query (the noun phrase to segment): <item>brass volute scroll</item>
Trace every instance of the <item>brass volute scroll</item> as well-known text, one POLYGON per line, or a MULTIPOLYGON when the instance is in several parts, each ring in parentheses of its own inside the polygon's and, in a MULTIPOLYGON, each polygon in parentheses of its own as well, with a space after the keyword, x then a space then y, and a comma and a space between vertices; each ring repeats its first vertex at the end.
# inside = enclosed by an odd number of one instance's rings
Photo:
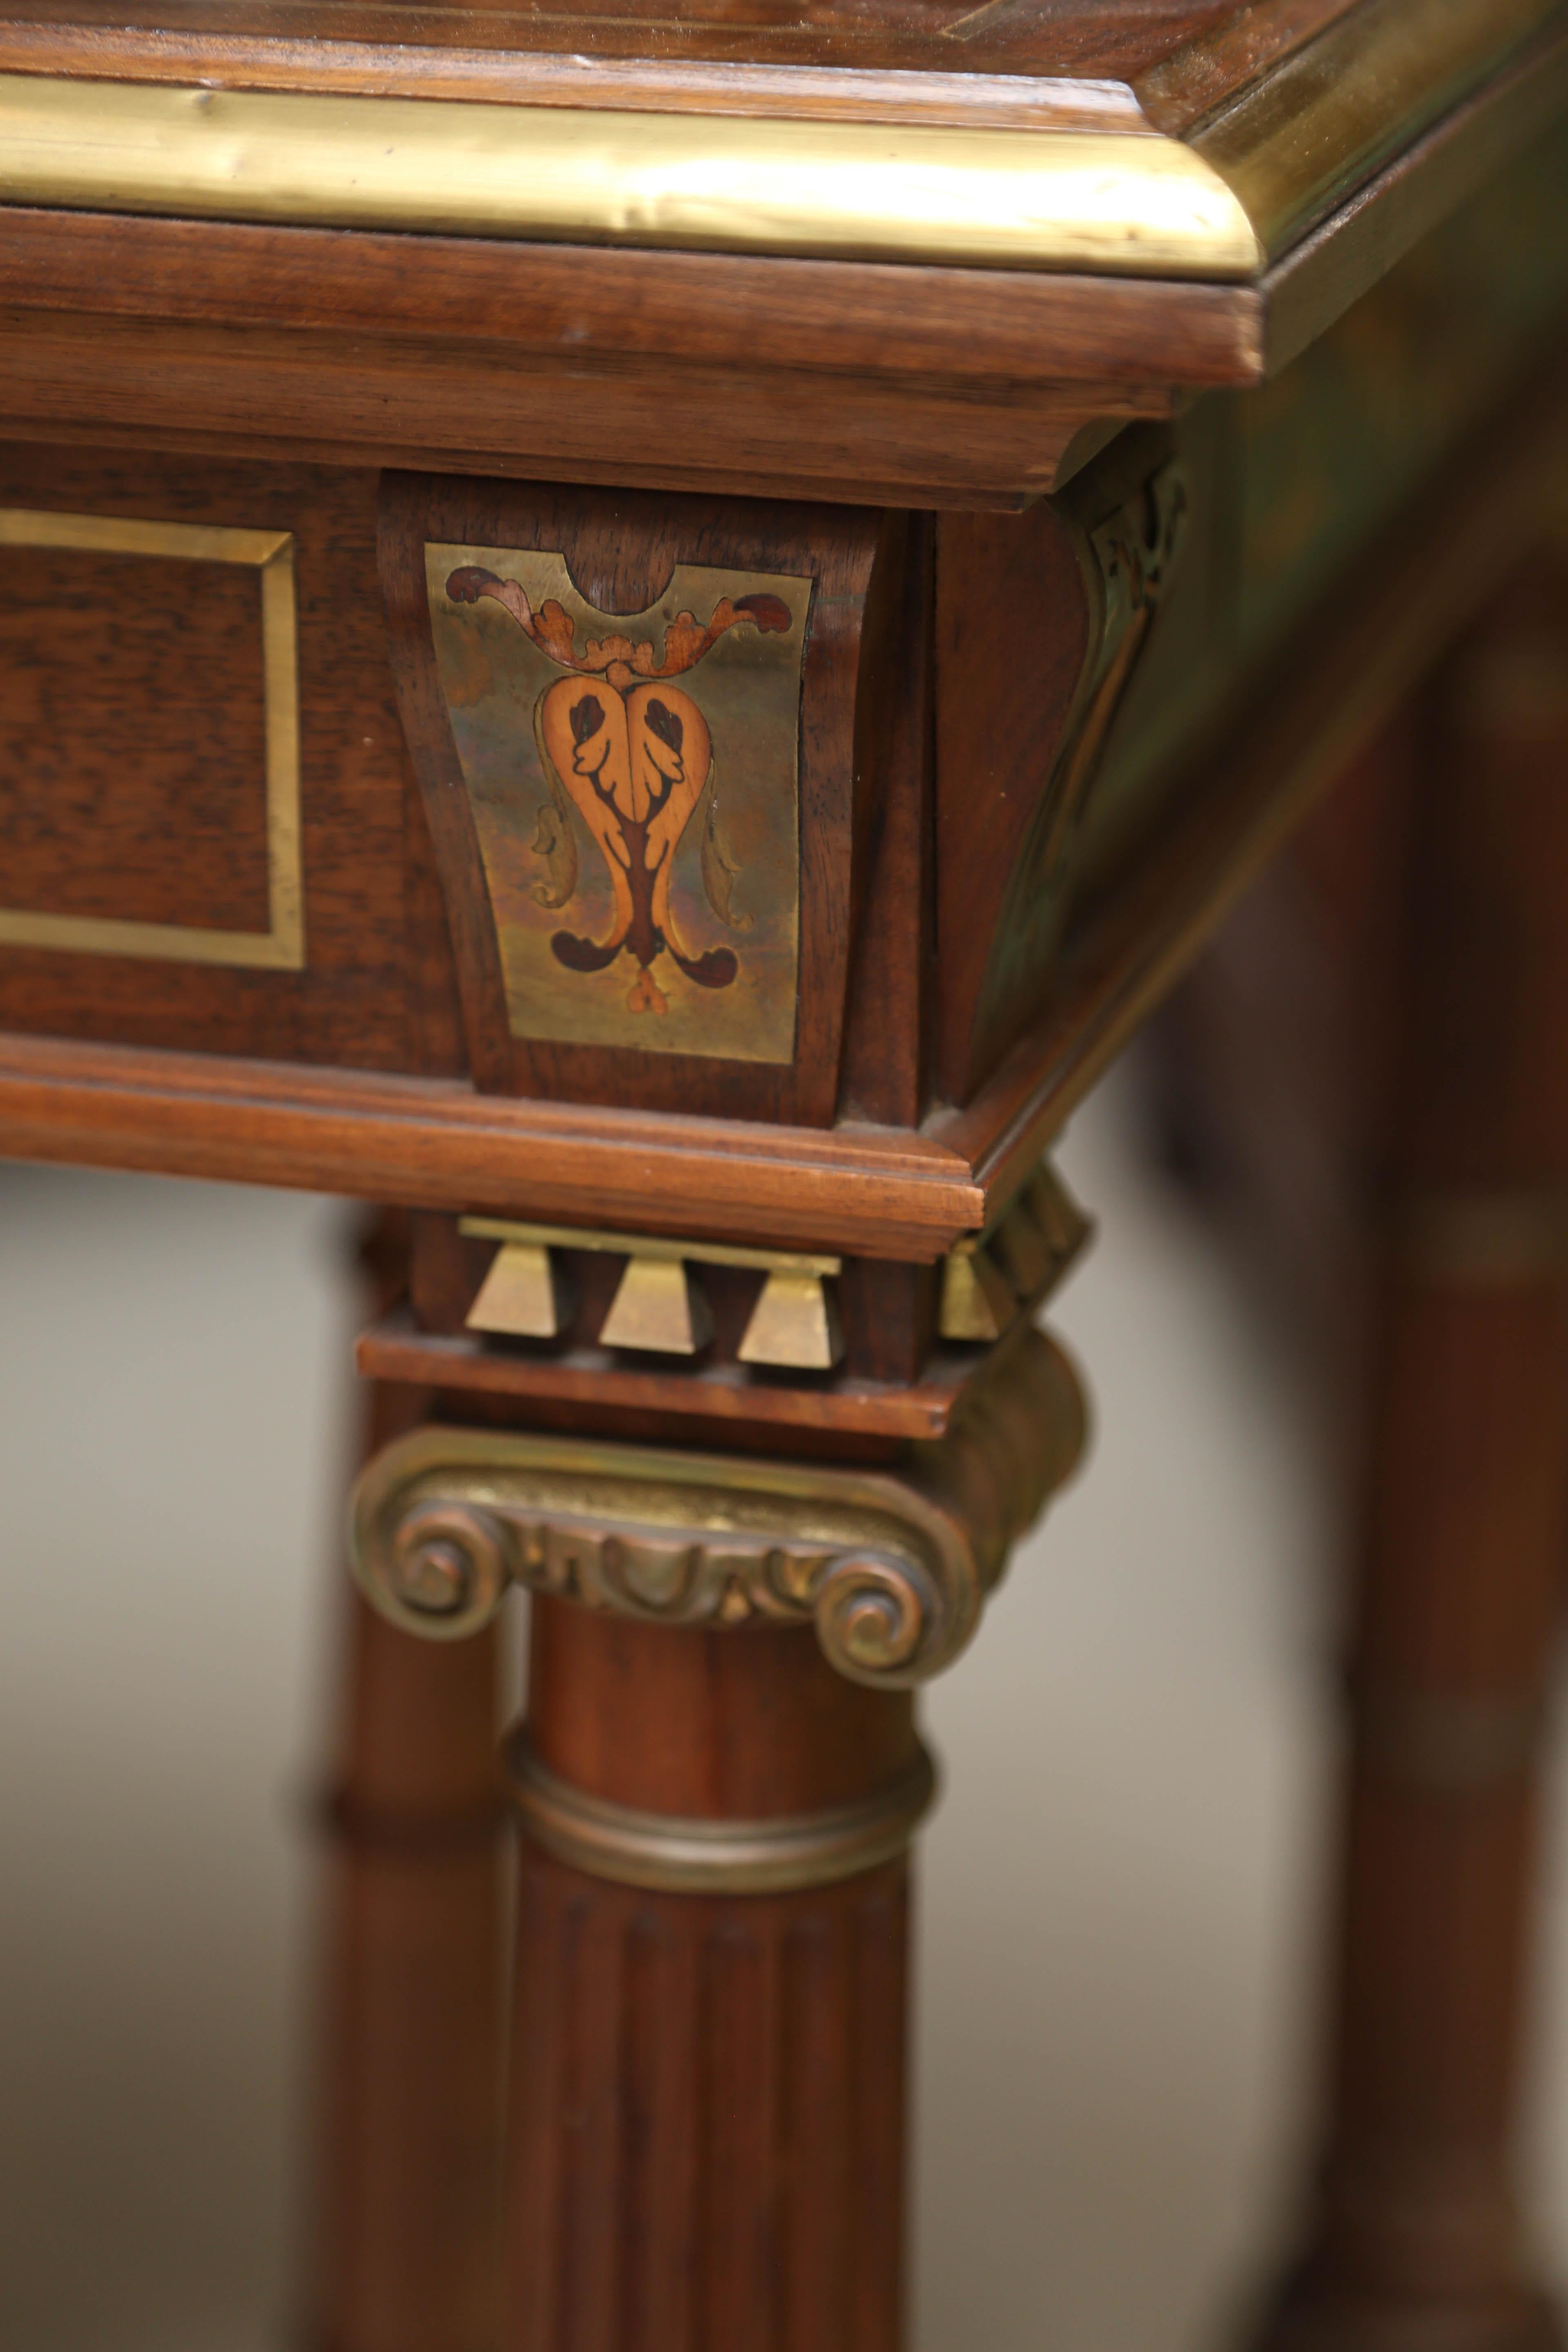
POLYGON ((459 1639, 486 1623, 511 1583, 630 1616, 683 1624, 813 1620, 826 1657, 849 1679, 884 1687, 920 1683, 942 1670, 967 1645, 1010 1547, 1078 1463, 1086 1418, 1076 1372, 1056 1342, 1026 1326, 1001 1348, 948 1438, 913 1449, 900 1470, 884 1472, 438 1426, 420 1430, 386 1449, 360 1477, 352 1511, 354 1571, 375 1607, 404 1629, 437 1639, 459 1639))

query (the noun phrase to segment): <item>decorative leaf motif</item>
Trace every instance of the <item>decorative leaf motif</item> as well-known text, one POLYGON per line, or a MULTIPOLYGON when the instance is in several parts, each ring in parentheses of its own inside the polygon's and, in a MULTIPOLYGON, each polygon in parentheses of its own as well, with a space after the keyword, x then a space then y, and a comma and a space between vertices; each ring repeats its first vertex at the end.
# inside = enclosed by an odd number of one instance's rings
POLYGON ((561 930, 551 937, 552 952, 567 968, 586 972, 605 970, 625 948, 640 969, 626 1001, 631 1012, 665 1013, 668 1003, 649 971, 658 955, 667 951, 685 976, 705 989, 726 989, 738 976, 738 959, 728 946, 696 953, 679 935, 669 894, 675 852, 704 796, 709 803, 699 848, 701 880, 710 908, 731 930, 751 929, 753 918, 732 910, 731 895, 739 866, 721 829, 710 730, 700 707, 681 689, 652 688, 694 666, 728 630, 743 625, 764 634, 788 633, 794 617, 784 599, 765 591, 718 601, 706 625, 684 610, 668 622, 657 667, 652 641, 612 633, 576 647, 576 623, 555 598, 534 609, 521 585, 474 564, 450 572, 447 591, 456 604, 495 600, 554 665, 576 676, 561 678, 540 693, 531 716, 539 761, 552 798, 539 806, 533 852, 545 862, 545 879, 534 886, 535 902, 552 909, 563 907, 576 891, 578 869, 573 808, 603 856, 615 902, 609 936, 600 941, 561 930))

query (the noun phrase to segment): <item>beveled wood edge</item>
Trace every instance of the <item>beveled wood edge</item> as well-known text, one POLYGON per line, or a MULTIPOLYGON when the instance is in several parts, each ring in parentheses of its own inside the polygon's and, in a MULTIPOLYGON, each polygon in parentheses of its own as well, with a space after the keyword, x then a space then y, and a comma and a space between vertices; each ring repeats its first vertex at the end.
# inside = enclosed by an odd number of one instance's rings
POLYGON ((1269 263, 1279 258, 1439 121, 1504 72, 1521 51, 1568 15, 1563 0, 1360 0, 1187 136, 1190 148, 1219 174, 1238 198, 1269 263))
POLYGON ((1125 419, 1110 417, 1067 434, 1059 460, 1047 482, 1026 488, 1012 486, 1012 478, 965 483, 934 481, 913 467, 902 479, 847 479, 783 467, 766 476, 761 491, 758 472, 638 462, 587 467, 505 451, 436 449, 400 441, 353 445, 311 436, 278 436, 230 430, 217 434, 54 421, 38 414, 8 412, 0 404, 0 441, 96 450, 155 451, 229 463, 237 459, 304 465, 487 476, 503 479, 551 481, 594 488, 667 490, 679 494, 707 494, 938 510, 1020 512, 1037 496, 1058 488, 1118 432, 1125 419))
POLYGON ((1258 6, 1256 0, 1240 0, 1229 15, 1187 38, 1131 77, 1130 86, 1142 116, 1157 128, 1176 136, 1186 136, 1324 35, 1342 16, 1361 6, 1363 0, 1278 0, 1278 5, 1258 6))
POLYGON ((953 72, 778 64, 737 64, 567 53, 531 53, 317 38, 309 39, 82 25, 0 23, 0 71, 109 80, 210 84, 239 89, 458 100, 567 108, 827 120, 1120 131, 1150 136, 1160 130, 1125 81, 964 70, 958 52, 953 72))
POLYGON ((395 1314, 363 1332, 355 1343, 355 1368, 364 1378, 443 1392, 513 1397, 630 1413, 649 1412, 717 1431, 786 1428, 825 1434, 870 1435, 898 1441, 931 1441, 945 1433, 970 1381, 987 1359, 977 1349, 965 1365, 945 1364, 944 1377, 927 1374, 907 1388, 841 1373, 819 1386, 786 1385, 749 1375, 745 1367, 725 1367, 724 1374, 652 1371, 616 1360, 609 1350, 584 1347, 567 1358, 487 1353, 474 1339, 418 1331, 405 1314, 395 1314))
POLYGON ((1568 346, 1561 342, 1539 354, 1527 386, 1488 415, 1436 483, 1427 482, 1361 559, 1350 591, 1337 582, 1291 636, 1314 651, 1305 666, 1286 647, 1256 681, 1237 716, 1184 761, 1165 824, 1083 914, 1051 1002, 970 1105, 929 1117, 921 1131, 963 1158, 987 1199, 1006 1198, 1185 969, 1319 793, 1330 785, 1543 529, 1543 480, 1568 463, 1568 415, 1561 389, 1568 346))
POLYGON ((1085 386, 1112 394, 1118 385, 1237 386, 1258 380, 1263 365, 1261 312, 1255 289, 1155 278, 1100 278, 1066 272, 1010 271, 468 239, 272 224, 197 223, 144 215, 0 205, 0 300, 23 310, 314 333, 373 331, 379 339, 482 343, 500 352, 652 356, 839 375, 931 383, 1085 386))
POLYGON ((102 79, 211 81, 230 87, 525 101, 529 103, 660 110, 677 101, 690 112, 777 112, 842 119, 973 121, 977 116, 996 125, 1189 132, 1312 43, 1364 0, 1236 0, 1230 14, 1171 48, 1127 81, 1072 73, 1037 74, 968 67, 968 27, 953 29, 951 72, 904 66, 807 65, 598 53, 515 53, 495 48, 199 32, 92 22, 0 24, 0 69, 102 79))
POLYGON ((481 1096, 459 1082, 13 1034, 0 1035, 0 1157, 123 1168, 328 1192, 411 1207, 563 1219, 578 1224, 836 1250, 858 1255, 930 1263, 985 1221, 984 1197, 964 1163, 942 1144, 914 1132, 858 1127, 814 1129, 481 1096))
POLYGON ((1500 75, 1446 118, 1310 235, 1266 275, 1258 287, 1263 374, 1274 377, 1419 242, 1568 110, 1568 21, 1550 27, 1500 75))

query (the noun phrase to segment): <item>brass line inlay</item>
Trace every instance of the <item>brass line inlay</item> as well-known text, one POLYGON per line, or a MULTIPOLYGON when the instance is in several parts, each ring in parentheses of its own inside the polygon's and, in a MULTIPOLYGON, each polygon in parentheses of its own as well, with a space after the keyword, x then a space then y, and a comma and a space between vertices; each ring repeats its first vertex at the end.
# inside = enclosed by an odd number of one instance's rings
POLYGON ((266 775, 268 929, 260 932, 0 908, 0 943, 72 952, 199 962, 229 967, 300 970, 305 962, 301 848, 300 727, 297 667, 297 614, 293 536, 287 532, 16 509, 0 509, 0 545, 241 565, 260 573, 266 775))

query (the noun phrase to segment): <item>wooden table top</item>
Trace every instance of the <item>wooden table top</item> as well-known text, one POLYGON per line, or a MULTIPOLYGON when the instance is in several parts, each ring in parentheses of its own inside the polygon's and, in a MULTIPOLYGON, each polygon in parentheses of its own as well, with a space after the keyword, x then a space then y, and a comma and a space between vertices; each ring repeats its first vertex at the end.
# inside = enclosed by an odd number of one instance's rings
MULTIPOLYGON (((1554 0, 1260 0, 1250 5, 1047 5, 1037 0, 786 11, 733 4, 663 17, 654 7, 479 12, 209 0, 132 9, 88 0, 77 6, 8 6, 0 21, 0 203, 37 210, 362 231, 351 258, 313 248, 301 266, 289 238, 207 244, 207 268, 236 303, 274 311, 304 273, 324 314, 373 316, 460 331, 455 299, 478 336, 501 299, 546 295, 548 278, 520 276, 517 247, 597 247, 574 267, 582 334, 684 320, 713 362, 753 353, 761 308, 833 365, 895 381, 943 358, 969 374, 1070 381, 1197 385, 1252 382, 1282 363, 1564 101, 1566 10, 1554 0), (429 243, 389 261, 374 233, 412 230, 465 241, 461 264, 429 243), (796 270, 692 272, 687 255, 766 256, 796 270), (877 272, 889 262, 924 265, 889 286, 877 272)), ((37 272, 69 268, 70 238, 37 248, 13 220, 0 261, 6 293, 26 296, 37 272)), ((134 280, 161 248, 153 232, 80 248, 83 267, 134 280)), ((222 306, 188 246, 192 303, 222 306)))
POLYGON ((655 1184, 662 1230, 930 1258, 987 1222, 1324 771, 1530 528, 1561 427, 1521 387, 1568 310, 1568 8, 1558 0, 1099 0, 783 10, 759 0, 663 16, 635 0, 563 13, 222 0, 12 0, 0 15, 0 416, 13 545, 38 544, 37 509, 83 513, 95 530, 229 530, 230 563, 333 583, 330 608, 302 606, 305 823, 339 828, 307 858, 304 922, 256 927, 267 843, 216 925, 245 949, 52 955, 27 909, 0 910, 0 1136, 16 1151, 349 1189, 391 1201, 625 1223, 655 1184), (842 517, 935 510, 939 535, 1063 492, 1072 531, 1105 529, 1122 448, 1149 472, 1171 448, 1188 488, 1184 556, 1074 842, 1081 887, 1050 992, 1026 1029, 908 1117, 748 1112, 700 1089, 679 1104, 498 1090, 414 1043, 415 935, 395 819, 406 757, 390 696, 374 554, 377 472, 798 503, 799 530, 826 543, 842 517), (366 831, 338 782, 362 752, 366 831))

